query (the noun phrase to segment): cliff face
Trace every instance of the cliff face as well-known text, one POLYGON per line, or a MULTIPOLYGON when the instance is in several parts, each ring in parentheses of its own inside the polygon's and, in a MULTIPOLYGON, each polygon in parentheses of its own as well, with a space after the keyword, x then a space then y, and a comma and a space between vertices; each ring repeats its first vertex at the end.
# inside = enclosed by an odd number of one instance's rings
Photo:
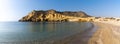
POLYGON ((31 12, 26 16, 19 20, 19 21, 26 22, 34 22, 47 21, 67 21, 67 19, 75 17, 88 17, 90 16, 85 13, 81 11, 77 12, 73 12, 69 11, 60 12, 55 10, 49 10, 45 11, 41 10, 38 11, 34 10, 31 12))

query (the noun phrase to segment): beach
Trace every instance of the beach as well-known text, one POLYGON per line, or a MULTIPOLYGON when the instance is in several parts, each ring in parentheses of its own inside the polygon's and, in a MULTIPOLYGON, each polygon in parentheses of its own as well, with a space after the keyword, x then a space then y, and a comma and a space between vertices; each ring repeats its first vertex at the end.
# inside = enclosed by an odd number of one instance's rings
POLYGON ((119 28, 120 24, 119 26, 120 23, 119 22, 111 21, 112 22, 108 21, 109 22, 105 21, 100 21, 102 22, 95 22, 94 25, 97 25, 98 29, 97 30, 92 36, 89 40, 88 43, 89 44, 120 44, 120 26, 119 28))
POLYGON ((66 38, 59 41, 57 41, 53 44, 120 44, 120 29, 119 31, 120 27, 119 28, 120 24, 119 26, 120 23, 119 22, 113 21, 100 21, 98 22, 91 22, 93 23, 93 27, 89 28, 89 29, 84 31, 81 33, 76 34, 66 38))

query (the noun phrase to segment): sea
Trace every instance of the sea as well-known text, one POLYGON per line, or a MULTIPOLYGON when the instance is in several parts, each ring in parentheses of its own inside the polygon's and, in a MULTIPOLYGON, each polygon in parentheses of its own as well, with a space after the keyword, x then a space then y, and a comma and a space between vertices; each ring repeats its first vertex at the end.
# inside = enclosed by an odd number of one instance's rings
POLYGON ((90 28, 92 25, 90 22, 0 22, 0 44, 51 44, 55 42, 56 41, 58 41, 62 39, 66 38, 75 34, 80 33, 90 28))

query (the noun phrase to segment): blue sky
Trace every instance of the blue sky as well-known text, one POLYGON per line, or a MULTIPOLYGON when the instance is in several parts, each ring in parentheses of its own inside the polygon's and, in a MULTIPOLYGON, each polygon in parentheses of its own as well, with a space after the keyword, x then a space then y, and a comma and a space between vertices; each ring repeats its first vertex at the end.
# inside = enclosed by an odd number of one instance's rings
POLYGON ((33 10, 43 10, 54 9, 60 11, 83 11, 87 13, 89 15, 94 16, 109 17, 120 17, 120 0, 0 0, 0 21, 17 21, 24 16, 25 16, 30 12, 33 10))

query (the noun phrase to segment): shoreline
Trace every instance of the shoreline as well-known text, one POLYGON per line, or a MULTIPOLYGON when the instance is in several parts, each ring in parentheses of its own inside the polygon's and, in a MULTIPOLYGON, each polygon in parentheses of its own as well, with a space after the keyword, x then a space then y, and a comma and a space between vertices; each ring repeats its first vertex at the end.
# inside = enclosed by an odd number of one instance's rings
MULTIPOLYGON (((55 40, 51 41, 53 40, 47 41, 45 41, 47 43, 44 43, 44 41, 43 41, 39 42, 35 41, 35 42, 45 44, 48 43, 47 44, 51 43, 49 44, 120 44, 120 24, 119 26, 120 22, 111 21, 113 22, 107 21, 100 21, 98 22, 90 22, 90 27, 82 31, 80 31, 80 32, 73 35, 71 35, 62 39, 58 40, 55 40)), ((25 43, 27 43, 26 41, 25 43)))
MULTIPOLYGON (((78 33, 73 34, 69 36, 60 39, 50 39, 50 40, 43 40, 44 41, 30 40, 30 41, 25 40, 25 41, 16 41, 16 42, 13 41, 13 42, 5 41, 5 42, 1 42, 1 44, 19 44, 20 43, 20 44, 80 44, 81 42, 82 44, 87 44, 87 41, 89 40, 90 37, 91 37, 91 34, 93 34, 94 31, 96 30, 96 26, 93 23, 89 22, 88 25, 86 24, 84 27, 86 27, 85 30, 80 30, 80 31, 77 31, 78 33), (93 29, 94 28, 94 30, 93 29)), ((81 29, 82 27, 77 29, 81 29)), ((79 27, 80 25, 78 26, 79 27)), ((76 27, 77 28, 77 27, 76 27)), ((74 29, 74 28, 73 28, 74 29)))
POLYGON ((120 27, 119 28, 120 24, 119 26, 120 23, 119 22, 115 22, 116 23, 118 24, 114 24, 114 22, 96 22, 92 22, 92 25, 94 25, 93 28, 90 28, 81 33, 76 34, 61 40, 54 43, 55 44, 120 44, 120 29, 119 31, 120 27))
POLYGON ((65 38, 54 42, 53 44, 87 44, 89 40, 96 31, 97 29, 96 25, 93 24, 93 21, 91 24, 93 25, 89 28, 85 30, 80 33, 78 33, 76 34, 65 38))

